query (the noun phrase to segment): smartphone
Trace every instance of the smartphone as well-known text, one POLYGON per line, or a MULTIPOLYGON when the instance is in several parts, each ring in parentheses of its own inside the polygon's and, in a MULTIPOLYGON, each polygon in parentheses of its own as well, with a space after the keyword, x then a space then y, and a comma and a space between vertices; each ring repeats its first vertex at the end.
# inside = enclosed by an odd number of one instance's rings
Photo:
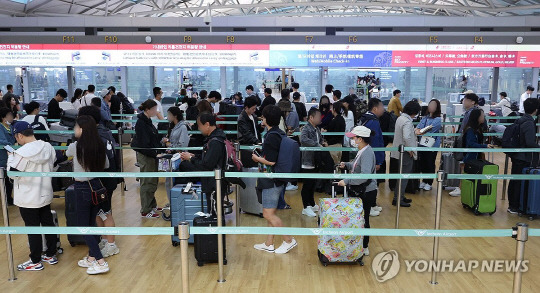
POLYGON ((6 150, 11 153, 14 153, 15 152, 15 148, 14 150, 11 146, 8 145, 5 145, 4 148, 6 150))

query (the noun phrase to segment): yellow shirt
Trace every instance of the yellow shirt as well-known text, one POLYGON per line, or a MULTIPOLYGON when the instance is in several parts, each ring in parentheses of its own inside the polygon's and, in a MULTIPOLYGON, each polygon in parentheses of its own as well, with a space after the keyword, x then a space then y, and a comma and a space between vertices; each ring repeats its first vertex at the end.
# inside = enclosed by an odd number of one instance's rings
POLYGON ((403 107, 399 98, 393 97, 392 97, 388 105, 388 111, 390 112, 394 112, 394 113, 398 118, 403 110, 403 107))

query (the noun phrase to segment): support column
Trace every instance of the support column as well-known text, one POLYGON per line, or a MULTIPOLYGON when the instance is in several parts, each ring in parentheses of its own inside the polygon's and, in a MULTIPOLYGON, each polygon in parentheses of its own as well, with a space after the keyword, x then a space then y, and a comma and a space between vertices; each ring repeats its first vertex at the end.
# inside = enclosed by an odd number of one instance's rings
POLYGON ((74 90, 73 67, 71 66, 67 66, 67 80, 68 86, 67 90, 68 94, 68 98, 69 98, 73 95, 74 91, 74 90))
MULTIPOLYGON (((235 93, 239 91, 238 88, 239 76, 238 78, 239 73, 239 69, 236 65, 233 69, 233 92, 235 93)), ((223 98, 225 98, 224 96, 223 98)))
POLYGON ((325 87, 328 82, 329 78, 328 77, 328 67, 321 67, 321 81, 320 85, 321 91, 321 96, 324 95, 325 91, 325 87))
POLYGON ((128 96, 128 92, 127 73, 127 66, 123 66, 121 67, 120 68, 120 86, 121 84, 119 91, 121 91, 127 96, 128 96))
MULTIPOLYGON (((410 67, 406 67, 405 70, 405 86, 404 91, 408 101, 412 100, 411 89, 411 69, 410 67)), ((425 101, 428 102, 429 102, 429 100, 425 101)), ((421 100, 420 103, 422 102, 421 100)))
POLYGON ((434 68, 432 67, 427 67, 426 70, 426 80, 425 85, 426 83, 425 92, 425 99, 426 101, 430 101, 433 97, 433 84, 434 72, 434 68))
POLYGON ((154 66, 150 66, 149 68, 150 80, 150 89, 152 89, 156 86, 155 73, 155 68, 154 66))
POLYGON ((531 96, 534 97, 536 97, 537 93, 539 93, 539 88, 538 90, 539 84, 540 68, 536 67, 538 68, 533 68, 531 86, 533 86, 535 89, 531 96))
MULTIPOLYGON (((29 75, 28 67, 23 67, 21 71, 22 77, 22 86, 23 102, 28 103, 32 100, 30 94, 31 96, 30 90, 28 74, 29 75)), ((6 91, 7 93, 7 88, 6 91)))
POLYGON ((226 77, 227 71, 225 66, 221 66, 220 69, 220 88, 221 86, 220 92, 225 96, 226 96, 230 93, 227 92, 227 75, 226 77))
POLYGON ((498 85, 500 69, 499 67, 494 67, 493 70, 493 76, 491 81, 492 85, 491 90, 491 102, 497 102, 498 94, 498 85))

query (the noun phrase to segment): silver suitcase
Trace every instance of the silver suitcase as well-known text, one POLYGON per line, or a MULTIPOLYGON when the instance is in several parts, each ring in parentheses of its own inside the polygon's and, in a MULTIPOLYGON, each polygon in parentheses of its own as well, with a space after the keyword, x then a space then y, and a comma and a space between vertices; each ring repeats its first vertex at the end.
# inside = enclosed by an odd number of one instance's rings
MULTIPOLYGON (((441 154, 441 165, 440 169, 446 174, 459 174, 461 173, 460 164, 455 158, 453 153, 446 153, 446 152, 441 154)), ((443 187, 458 187, 460 183, 459 179, 445 179, 443 182, 443 187)))
MULTIPOLYGON (((263 212, 262 203, 258 201, 260 196, 257 193, 256 184, 257 178, 242 178, 246 186, 245 190, 240 187, 237 187, 238 196, 240 200, 240 210, 245 213, 257 215, 261 217, 263 212)), ((242 172, 258 173, 259 171, 257 167, 252 168, 243 168, 242 172)))
POLYGON ((64 143, 68 143, 73 141, 73 133, 70 131, 73 130, 68 128, 70 127, 60 125, 60 123, 56 122, 58 123, 52 123, 50 126, 50 130, 55 131, 68 131, 70 132, 62 133, 53 133, 49 134, 50 140, 51 142, 64 143))

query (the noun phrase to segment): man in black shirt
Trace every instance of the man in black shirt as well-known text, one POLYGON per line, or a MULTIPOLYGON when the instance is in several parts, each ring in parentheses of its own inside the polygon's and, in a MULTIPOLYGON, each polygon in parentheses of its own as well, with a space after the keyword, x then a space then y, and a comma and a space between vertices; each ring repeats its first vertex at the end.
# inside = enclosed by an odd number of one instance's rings
POLYGON ((262 117, 262 113, 265 107, 269 105, 275 105, 276 103, 276 99, 272 97, 272 89, 270 88, 265 88, 264 93, 265 98, 256 113, 258 117, 262 117))
POLYGON ((307 113, 306 109, 305 104, 300 101, 301 99, 301 94, 298 92, 294 92, 293 95, 293 104, 295 105, 296 111, 298 115, 299 119, 299 121, 306 121, 307 117, 307 113))
POLYGON ((47 119, 60 119, 62 115, 63 111, 58 104, 63 101, 67 98, 67 92, 63 89, 59 89, 57 92, 55 97, 49 102, 48 106, 47 119))

